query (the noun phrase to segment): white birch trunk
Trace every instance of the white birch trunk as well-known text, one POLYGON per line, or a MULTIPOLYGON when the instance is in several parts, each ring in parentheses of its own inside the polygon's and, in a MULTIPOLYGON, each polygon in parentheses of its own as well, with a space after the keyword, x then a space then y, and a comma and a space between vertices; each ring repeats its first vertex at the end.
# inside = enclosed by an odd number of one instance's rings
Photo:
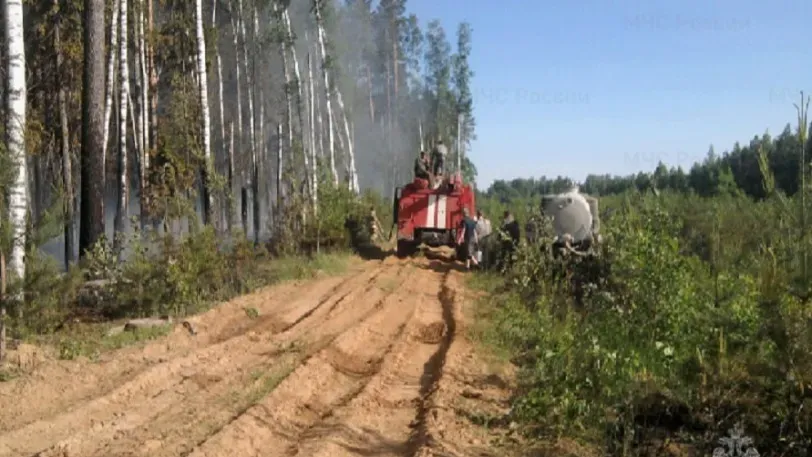
POLYGON ((204 167, 205 180, 204 181, 205 214, 206 224, 212 224, 213 196, 211 188, 211 183, 213 168, 213 164, 211 152, 211 125, 210 112, 208 100, 208 87, 206 63, 206 47, 204 29, 203 11, 202 0, 195 0, 196 6, 197 57, 197 68, 200 96, 202 123, 203 153, 205 162, 204 167))
MULTIPOLYGON (((111 121, 113 105, 113 96, 116 84, 116 65, 118 53, 119 29, 120 3, 123 0, 114 0, 113 12, 111 23, 111 39, 109 49, 108 65, 106 91, 106 96, 104 118, 104 141, 103 148, 104 152, 103 156, 105 164, 107 159, 108 153, 109 142, 111 121)), ((106 171, 106 165, 102 168, 106 171)))
POLYGON ((280 122, 277 126, 277 135, 278 139, 277 144, 277 174, 276 178, 277 196, 277 210, 274 214, 281 214, 284 196, 282 180, 283 180, 283 152, 282 143, 283 127, 280 122))
MULTIPOLYGON (((127 108, 128 112, 130 126, 132 130, 136 157, 140 161, 141 148, 140 150, 139 137, 140 134, 138 112, 135 108, 135 104, 133 100, 133 96, 132 92, 128 92, 127 108)), ((141 174, 141 170, 139 168, 139 175, 141 174)))
POLYGON ((146 52, 147 45, 145 38, 145 22, 146 8, 144 0, 140 0, 141 7, 138 19, 138 25, 139 29, 137 39, 140 44, 140 51, 139 55, 142 85, 141 90, 141 101, 140 105, 141 113, 141 132, 142 160, 144 187, 146 183, 146 175, 150 167, 149 140, 150 136, 149 131, 149 115, 148 111, 149 97, 148 70, 146 52))
POLYGON ((462 174, 462 156, 463 152, 462 133, 462 115, 458 115, 457 130, 457 172, 460 173, 460 177, 462 174))
POLYGON ((314 10, 316 18, 318 39, 321 61, 325 95, 325 101, 327 116, 328 127, 327 128, 328 140, 329 162, 335 186, 339 185, 339 180, 336 166, 334 129, 333 125, 334 121, 331 102, 331 89, 328 69, 326 65, 327 56, 326 51, 324 31, 322 25, 321 4, 321 0, 316 0, 314 10))
POLYGON ((24 35, 23 0, 5 0, 5 36, 7 67, 6 117, 7 152, 17 166, 9 196, 9 221, 12 226, 13 244, 11 251, 10 268, 21 281, 25 279, 26 219, 29 205, 28 182, 28 165, 25 138, 27 92, 26 79, 26 61, 24 35))
POLYGON ((118 202, 114 227, 116 234, 124 231, 128 214, 128 205, 129 201, 127 142, 127 129, 129 98, 129 72, 127 55, 128 49, 128 32, 127 28, 128 0, 121 0, 119 4, 120 23, 119 56, 119 79, 120 83, 119 102, 119 111, 118 174, 118 202))
POLYGON ((139 184, 140 198, 140 215, 142 229, 146 229, 148 222, 148 202, 147 191, 148 175, 150 167, 149 137, 149 114, 148 110, 149 98, 148 88, 149 84, 147 61, 147 44, 145 38, 145 25, 146 7, 145 0, 139 0, 139 5, 136 26, 136 34, 135 38, 137 47, 139 92, 138 115, 138 132, 140 156, 139 184))
MULTIPOLYGON (((304 109, 303 105, 304 101, 303 92, 303 82, 300 71, 300 67, 295 45, 290 45, 293 62, 294 73, 297 89, 297 108, 302 137, 302 143, 307 144, 305 139, 306 133, 306 129, 303 115, 304 109)), ((283 12, 288 38, 292 41, 293 34, 289 12, 287 9, 283 12)))
POLYGON ((314 215, 317 215, 318 209, 318 186, 319 182, 318 171, 317 148, 315 137, 315 96, 313 75, 312 68, 312 54, 308 52, 307 58, 308 76, 308 103, 309 125, 309 137, 311 148, 311 195, 313 206, 314 215))
MULTIPOLYGON (((292 27, 289 15, 289 11, 286 9, 282 12, 286 33, 286 43, 291 52, 293 63, 294 79, 296 87, 295 100, 298 121, 300 132, 300 139, 302 147, 302 152, 304 172, 304 183, 307 194, 312 194, 313 189, 310 181, 309 148, 307 138, 307 129, 304 122, 303 111, 302 79, 296 49, 293 43, 293 36, 292 27)), ((291 128, 291 143, 293 136, 293 132, 291 128)), ((303 212, 303 218, 306 217, 306 212, 303 212)), ((288 117, 291 119, 292 115, 288 117)))
POLYGON ((418 121, 419 142, 420 147, 420 151, 424 151, 425 150, 424 139, 422 123, 422 119, 418 121))
POLYGON ((360 191, 357 174, 354 152, 353 140, 351 132, 350 125, 346 112, 341 91, 340 89, 336 89, 337 100, 342 116, 344 130, 347 140, 347 146, 346 151, 348 158, 348 169, 350 184, 350 190, 357 193, 360 191))
POLYGON ((234 150, 234 124, 232 120, 229 124, 229 130, 230 132, 229 137, 228 160, 228 195, 226 211, 227 225, 230 234, 233 227, 234 220, 234 173, 235 169, 234 150))
POLYGON ((254 96, 251 72, 248 67, 249 62, 246 37, 247 38, 246 30, 244 21, 243 6, 242 0, 238 0, 238 20, 240 37, 242 38, 242 49, 246 83, 250 126, 249 131, 250 149, 252 169, 256 167, 257 158, 256 149, 256 121, 253 102, 254 96))
MULTIPOLYGON (((221 58, 219 50, 219 43, 215 43, 215 58, 218 83, 217 87, 218 91, 217 98, 218 98, 219 118, 221 138, 221 142, 222 154, 228 154, 227 149, 224 110, 224 102, 223 95, 224 91, 223 87, 222 66, 221 58)), ((214 0, 212 2, 212 27, 215 28, 217 27, 216 17, 218 1, 214 0)))
MULTIPOLYGON (((254 162, 254 176, 252 189, 253 205, 253 212, 255 239, 255 244, 259 245, 261 230, 260 187, 261 166, 263 158, 262 153, 262 125, 264 114, 262 107, 264 103, 264 95, 261 87, 256 90, 252 85, 249 89, 251 92, 250 102, 254 103, 254 96, 259 93, 260 116, 258 120, 255 116, 252 105, 250 104, 252 123, 252 142, 254 162)), ((253 25, 254 24, 252 37, 253 45, 253 54, 251 57, 251 67, 250 72, 252 81, 256 84, 256 60, 262 53, 259 39, 258 4, 254 2, 252 11, 253 25)), ((246 72, 250 71, 246 68, 246 72)))
MULTIPOLYGON (((289 37, 285 33, 280 43, 280 54, 282 59, 285 85, 285 100, 286 106, 285 113, 288 135, 287 139, 288 155, 292 157, 293 133, 293 119, 292 106, 291 89, 292 83, 290 75, 290 67, 288 61, 287 54, 288 41, 289 37)), ((279 17, 280 25, 283 21, 283 13, 279 13, 277 3, 273 3, 273 12, 279 17)))
POLYGON ((144 148, 140 102, 143 86, 141 59, 140 60, 142 43, 140 29, 140 5, 143 0, 134 0, 133 10, 134 16, 132 20, 133 33, 132 38, 134 46, 135 56, 133 63, 133 67, 134 81, 135 85, 134 90, 135 94, 130 94, 130 111, 131 121, 133 125, 133 138, 139 165, 139 185, 144 171, 142 155, 144 148), (135 100, 138 100, 138 104, 134 103, 133 99, 135 95, 135 100))
MULTIPOLYGON (((342 95, 340 88, 336 87, 334 91, 337 97, 338 106, 341 113, 343 123, 343 128, 347 143, 346 146, 339 133, 338 138, 341 145, 341 149, 346 152, 348 158, 347 169, 350 190, 357 192, 357 179, 355 171, 355 163, 352 140, 345 108, 342 95)), ((319 44, 322 52, 322 58, 326 60, 325 45, 325 38, 326 34, 320 19, 320 13, 318 8, 316 10, 318 21, 319 44)), ((330 108, 330 94, 332 91, 328 89, 328 116, 332 119, 332 111, 330 108)), ((325 86, 329 88, 328 77, 328 69, 324 69, 325 75, 325 86)), ((333 120, 329 118, 328 122, 332 124, 333 120)))
MULTIPOLYGON (((243 134, 244 121, 243 120, 242 97, 242 89, 241 66, 239 42, 239 24, 233 7, 232 10, 231 19, 233 35, 235 62, 236 89, 237 95, 236 99, 237 123, 237 135, 235 143, 233 134, 232 139, 238 149, 233 151, 234 155, 241 154, 242 150, 243 134)), ((240 174, 243 179, 244 167, 241 167, 240 174)))

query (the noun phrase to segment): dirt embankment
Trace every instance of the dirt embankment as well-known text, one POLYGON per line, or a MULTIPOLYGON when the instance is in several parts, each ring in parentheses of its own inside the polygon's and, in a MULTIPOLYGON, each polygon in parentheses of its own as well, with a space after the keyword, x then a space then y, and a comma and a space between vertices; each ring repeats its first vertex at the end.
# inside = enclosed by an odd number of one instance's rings
POLYGON ((73 456, 78 457, 157 456, 330 456, 506 455, 491 443, 498 434, 474 424, 478 418, 504 413, 507 390, 503 377, 492 374, 464 336, 470 302, 462 286, 463 273, 451 262, 421 258, 399 260, 392 257, 368 263, 350 275, 273 287, 237 299, 189 320, 197 333, 193 335, 181 324, 167 337, 143 345, 109 353, 96 362, 44 359, 31 373, 0 385, 0 456, 73 456))

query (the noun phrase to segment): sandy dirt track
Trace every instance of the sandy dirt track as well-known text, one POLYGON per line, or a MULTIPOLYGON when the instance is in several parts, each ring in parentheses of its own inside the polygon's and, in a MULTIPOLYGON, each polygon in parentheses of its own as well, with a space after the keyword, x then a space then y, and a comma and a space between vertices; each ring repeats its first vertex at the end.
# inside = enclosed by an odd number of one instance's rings
POLYGON ((369 261, 345 276, 271 287, 221 305, 190 320, 198 334, 192 335, 179 324, 169 336, 144 345, 112 352, 95 362, 46 360, 28 375, 0 384, 0 456, 57 456, 90 457, 149 456, 239 457, 246 456, 471 456, 504 455, 489 444, 494 435, 464 419, 465 399, 476 399, 469 409, 504 411, 507 390, 503 378, 490 373, 462 332, 470 303, 462 287, 463 274, 448 260, 419 257, 403 260, 391 257, 380 261, 369 261), (251 316, 244 309, 255 308, 259 316, 251 316))

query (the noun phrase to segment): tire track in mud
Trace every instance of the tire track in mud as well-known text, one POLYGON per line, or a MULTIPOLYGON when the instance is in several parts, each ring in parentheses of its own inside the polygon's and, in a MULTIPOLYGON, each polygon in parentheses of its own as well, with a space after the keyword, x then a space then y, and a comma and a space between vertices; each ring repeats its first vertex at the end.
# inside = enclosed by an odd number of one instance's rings
POLYGON ((447 330, 441 340, 438 348, 426 364, 424 375, 421 379, 420 398, 416 407, 414 430, 408 442, 408 455, 415 457, 421 456, 426 448, 434 445, 433 437, 429 431, 428 422, 428 415, 434 406, 433 398, 442 378, 448 353, 456 336, 456 321, 454 317, 456 294, 454 290, 450 288, 448 283, 450 271, 444 274, 440 292, 437 297, 442 307, 442 318, 447 330))
MULTIPOLYGON (((359 395, 328 418, 304 434, 293 455, 312 457, 346 457, 368 455, 399 457, 420 455, 423 448, 429 444, 430 436, 426 419, 432 407, 432 394, 439 385, 447 353, 456 335, 456 322, 454 317, 455 293, 447 284, 449 272, 445 272, 440 285, 432 291, 423 290, 425 299, 420 301, 402 337, 396 342, 391 355, 376 378, 369 383, 359 395)), ((432 279, 427 279, 425 284, 431 284, 432 279)), ((426 273, 435 277, 437 273, 426 273)))
POLYGON ((215 434, 200 443, 197 449, 187 455, 193 457, 207 457, 241 455, 288 456, 296 449, 296 445, 302 435, 356 397, 378 373, 387 355, 401 336, 415 309, 414 297, 420 293, 406 278, 401 278, 400 283, 395 290, 382 296, 359 324, 329 341, 309 357, 263 400, 215 434), (403 290, 398 286, 408 284, 403 290))
MULTIPOLYGON (((362 294, 367 292, 376 279, 386 271, 388 265, 381 263, 371 271, 367 270, 335 285, 314 304, 298 301, 283 307, 281 320, 268 319, 249 331, 148 368, 139 375, 119 387, 76 408, 47 421, 34 422, 11 432, 0 435, 0 455, 26 455, 48 447, 47 439, 52 443, 59 440, 50 450, 56 453, 67 445, 81 446, 98 441, 103 442, 119 438, 122 431, 135 429, 169 408, 197 395, 206 398, 206 387, 212 385, 224 387, 213 389, 215 396, 222 393, 223 388, 244 383, 249 368, 261 366, 277 348, 269 338, 262 339, 260 333, 276 327, 282 335, 289 333, 285 339, 292 341, 296 335, 292 330, 325 305, 332 302, 330 310, 359 292, 359 281, 362 294), (336 296, 344 288, 350 289, 336 296)), ((93 444, 87 450, 92 452, 93 444)), ((91 455, 83 452, 77 455, 91 455)))

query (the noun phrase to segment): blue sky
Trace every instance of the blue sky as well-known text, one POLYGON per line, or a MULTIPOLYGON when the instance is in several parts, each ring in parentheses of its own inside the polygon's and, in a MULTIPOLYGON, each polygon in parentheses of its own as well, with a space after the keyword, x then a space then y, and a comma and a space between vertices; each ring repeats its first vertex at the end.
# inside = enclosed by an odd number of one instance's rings
POLYGON ((495 179, 565 175, 581 181, 589 173, 628 174, 642 170, 651 172, 658 161, 686 167, 704 158, 711 143, 718 154, 767 130, 776 135, 797 118, 793 104, 799 102, 799 91, 812 92, 812 58, 809 29, 812 0, 670 0, 494 1, 476 0, 408 0, 409 11, 417 14, 424 26, 431 19, 440 19, 454 46, 457 23, 467 20, 473 28, 473 85, 477 136, 469 155, 479 169, 479 187, 485 187, 495 179))

